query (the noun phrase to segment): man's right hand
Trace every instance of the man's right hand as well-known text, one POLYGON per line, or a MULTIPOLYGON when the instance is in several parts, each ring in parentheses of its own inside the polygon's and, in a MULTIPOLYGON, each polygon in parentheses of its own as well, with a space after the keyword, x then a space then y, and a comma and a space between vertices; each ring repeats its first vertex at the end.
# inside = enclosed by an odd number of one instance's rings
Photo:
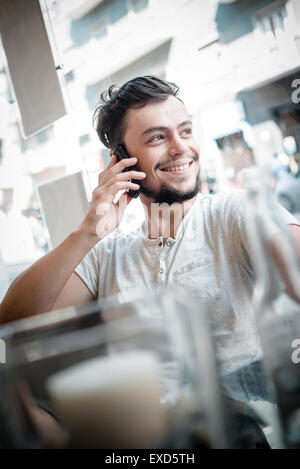
POLYGON ((99 174, 98 185, 93 192, 92 199, 90 206, 90 210, 80 226, 79 229, 85 236, 96 244, 100 240, 115 230, 119 225, 124 214, 125 209, 132 199, 126 191, 120 198, 116 204, 114 200, 120 190, 132 189, 137 190, 140 186, 129 181, 133 179, 143 180, 146 176, 145 172, 131 171, 122 172, 126 168, 135 165, 137 160, 136 158, 124 159, 118 162, 116 157, 113 153, 110 163, 107 168, 99 174))
POLYGON ((66 306, 83 304, 94 299, 92 294, 82 280, 73 272, 76 267, 99 240, 111 233, 120 223, 126 207, 132 198, 126 193, 121 196, 117 203, 113 202, 119 190, 138 189, 138 185, 131 183, 130 179, 143 180, 146 174, 135 171, 121 172, 126 168, 136 164, 136 158, 126 159, 117 162, 117 158, 113 155, 109 166, 99 174, 99 184, 94 191, 89 211, 78 229, 71 233, 63 242, 32 265, 18 277, 14 281, 8 290, 0 305, 0 323, 12 321, 66 306))

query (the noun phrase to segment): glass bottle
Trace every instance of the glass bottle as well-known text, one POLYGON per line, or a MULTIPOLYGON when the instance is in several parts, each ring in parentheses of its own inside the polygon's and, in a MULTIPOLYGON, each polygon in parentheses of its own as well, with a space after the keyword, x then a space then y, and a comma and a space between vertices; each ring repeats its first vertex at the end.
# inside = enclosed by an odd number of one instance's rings
POLYGON ((271 175, 266 168, 253 167, 249 169, 245 174, 244 180, 247 193, 247 230, 250 254, 256 277, 253 295, 253 306, 256 317, 257 327, 263 351, 263 361, 270 380, 271 390, 278 408, 278 414, 284 445, 290 448, 300 448, 300 365, 295 359, 295 351, 294 347, 300 337, 300 274, 299 261, 287 227, 283 220, 282 209, 277 202, 274 193, 271 188, 271 175))

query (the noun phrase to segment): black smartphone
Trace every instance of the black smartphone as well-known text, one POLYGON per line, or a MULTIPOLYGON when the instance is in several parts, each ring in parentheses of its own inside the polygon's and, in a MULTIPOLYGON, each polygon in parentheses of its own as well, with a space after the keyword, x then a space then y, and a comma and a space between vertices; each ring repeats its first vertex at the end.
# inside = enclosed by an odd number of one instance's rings
MULTIPOLYGON (((113 152, 116 156, 118 161, 119 161, 125 158, 131 158, 126 149, 124 145, 119 144, 113 150, 113 152)), ((130 196, 134 198, 138 197, 140 193, 140 189, 137 190, 129 189, 127 191, 130 196)), ((136 170, 137 172, 137 169, 135 165, 134 165, 122 170, 125 172, 132 170, 136 170)), ((132 183, 141 184, 141 180, 133 180, 135 179, 131 180, 132 183)))

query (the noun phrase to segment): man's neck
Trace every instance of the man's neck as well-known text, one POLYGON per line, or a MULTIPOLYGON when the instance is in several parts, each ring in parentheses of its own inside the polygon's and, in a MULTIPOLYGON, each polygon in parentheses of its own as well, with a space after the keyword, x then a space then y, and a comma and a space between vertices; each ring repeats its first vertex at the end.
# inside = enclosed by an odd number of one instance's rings
POLYGON ((168 238, 176 239, 176 234, 183 219, 190 209, 195 201, 197 196, 193 198, 181 203, 171 204, 173 205, 155 203, 152 199, 144 197, 142 201, 145 214, 145 218, 144 229, 145 233, 149 239, 163 238, 165 244, 168 238))

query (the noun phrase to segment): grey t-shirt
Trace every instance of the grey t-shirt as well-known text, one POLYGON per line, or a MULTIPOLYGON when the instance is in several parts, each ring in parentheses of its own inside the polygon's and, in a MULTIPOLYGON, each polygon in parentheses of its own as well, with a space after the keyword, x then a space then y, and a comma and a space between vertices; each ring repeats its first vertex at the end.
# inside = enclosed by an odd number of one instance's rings
MULTIPOLYGON (((162 238, 148 239, 141 228, 132 233, 122 234, 119 230, 103 239, 92 249, 75 270, 87 286, 96 299, 106 298, 119 294, 125 301, 133 299, 137 288, 150 289, 162 288, 171 283, 180 285, 191 293, 203 298, 212 305, 210 319, 217 349, 218 358, 224 371, 240 366, 260 356, 260 351, 251 304, 252 291, 255 279, 250 257, 246 228, 246 206, 245 191, 239 190, 231 193, 219 193, 215 195, 206 195, 198 194, 195 201, 180 225, 175 239, 169 238, 164 246, 162 238)), ((278 205, 278 209, 287 224, 299 224, 291 214, 278 205)))

